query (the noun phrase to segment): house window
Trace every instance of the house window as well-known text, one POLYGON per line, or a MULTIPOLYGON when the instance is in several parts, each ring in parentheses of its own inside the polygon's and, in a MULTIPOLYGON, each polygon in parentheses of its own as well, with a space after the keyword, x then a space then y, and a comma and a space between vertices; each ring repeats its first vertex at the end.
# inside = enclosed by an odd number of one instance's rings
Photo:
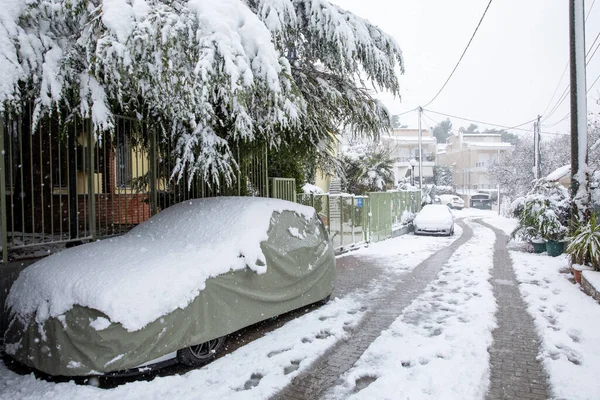
POLYGON ((129 135, 125 134, 118 138, 115 157, 116 165, 116 187, 122 187, 131 186, 132 178, 132 168, 131 145, 129 135))

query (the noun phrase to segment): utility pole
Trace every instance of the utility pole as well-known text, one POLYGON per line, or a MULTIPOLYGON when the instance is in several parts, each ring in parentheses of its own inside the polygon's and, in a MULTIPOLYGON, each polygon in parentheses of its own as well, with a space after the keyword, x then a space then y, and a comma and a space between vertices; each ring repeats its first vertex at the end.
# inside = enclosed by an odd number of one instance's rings
POLYGON ((536 180, 541 178, 541 166, 540 164, 541 160, 540 155, 540 151, 541 134, 540 132, 541 128, 541 124, 540 120, 542 116, 538 115, 537 120, 534 124, 534 176, 536 180))
POLYGON ((423 108, 419 106, 418 109, 418 139, 419 161, 419 188, 422 189, 423 183, 422 159, 422 128, 421 123, 423 108))
POLYGON ((588 181, 586 174, 587 156, 587 124, 586 83, 585 36, 584 0, 569 0, 569 7, 570 59, 570 80, 571 94, 570 98, 571 108, 571 183, 572 217, 575 221, 584 210, 579 208, 585 207, 589 193, 587 189, 588 181))

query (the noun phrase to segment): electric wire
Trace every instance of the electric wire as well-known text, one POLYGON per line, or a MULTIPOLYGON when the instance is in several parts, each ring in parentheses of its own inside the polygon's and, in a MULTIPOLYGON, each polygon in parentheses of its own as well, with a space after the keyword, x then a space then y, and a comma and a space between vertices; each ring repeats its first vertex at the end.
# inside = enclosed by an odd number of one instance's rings
MULTIPOLYGON (((570 110, 563 118, 556 122, 550 125, 544 125, 545 128, 550 128, 555 126, 566 120, 571 114, 570 110)), ((594 81, 588 88, 586 92, 587 95, 595 85, 600 79, 600 75, 598 75, 594 81)))
POLYGON ((491 4, 493 0, 490 0, 487 5, 471 37, 459 59, 452 71, 445 82, 433 98, 423 106, 426 107, 436 100, 439 95, 444 89, 450 80, 460 64, 471 44, 480 26, 484 19, 491 4))
POLYGON ((523 126, 534 122, 538 119, 536 118, 517 125, 511 126, 504 125, 498 124, 466 118, 454 115, 448 114, 443 113, 427 109, 425 111, 444 116, 451 118, 454 118, 470 122, 486 125, 502 128, 508 130, 515 130, 528 131, 530 130, 521 128, 523 126))
MULTIPOLYGON (((557 86, 552 96, 550 101, 542 114, 544 117, 543 121, 549 120, 548 119, 564 101, 566 98, 570 88, 570 82, 567 86, 560 97, 559 100, 552 109, 552 111, 548 114, 546 114, 549 104, 551 104, 553 98, 567 70, 570 63, 568 61, 565 68, 557 86)), ((586 23, 588 19, 595 4, 596 0, 594 0, 588 10, 587 14, 585 18, 586 23)), ((600 36, 600 31, 594 41, 588 50, 586 54, 586 59, 594 45, 597 41, 600 36)), ((587 66, 596 53, 596 52, 600 46, 600 42, 599 44, 586 62, 586 66, 587 66)))
MULTIPOLYGON (((548 114, 544 118, 541 122, 546 121, 553 115, 566 99, 569 93, 570 85, 569 83, 564 91, 559 100, 548 114)), ((600 47, 600 41, 592 53, 593 46, 594 46, 600 37, 600 31, 596 37, 594 41, 586 53, 586 68, 596 54, 596 53, 600 47)))

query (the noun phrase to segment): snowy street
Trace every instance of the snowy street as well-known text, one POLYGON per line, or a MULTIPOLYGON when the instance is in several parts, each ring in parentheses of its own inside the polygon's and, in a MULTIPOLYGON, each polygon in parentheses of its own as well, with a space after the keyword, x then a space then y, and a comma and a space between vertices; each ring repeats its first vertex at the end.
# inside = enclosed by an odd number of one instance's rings
POLYGON ((563 270, 567 259, 527 254, 511 242, 507 250, 505 231, 509 231, 514 221, 495 216, 491 211, 454 211, 458 218, 455 237, 419 237, 408 235, 378 243, 339 257, 337 284, 332 300, 322 307, 304 309, 282 318, 280 323, 251 334, 252 338, 232 338, 228 353, 203 368, 157 378, 149 382, 139 381, 105 389, 68 382, 54 383, 15 373, 2 364, 0 368, 0 399, 125 399, 174 397, 180 399, 347 399, 481 399, 511 398, 542 399, 549 398, 592 399, 600 388, 597 380, 587 379, 587 385, 580 385, 578 377, 593 375, 600 365, 600 354, 592 342, 600 307, 572 284, 563 270), (511 258, 500 259, 504 250, 511 258), (516 315, 521 321, 509 320, 516 315), (522 339, 528 333, 532 340, 522 339))

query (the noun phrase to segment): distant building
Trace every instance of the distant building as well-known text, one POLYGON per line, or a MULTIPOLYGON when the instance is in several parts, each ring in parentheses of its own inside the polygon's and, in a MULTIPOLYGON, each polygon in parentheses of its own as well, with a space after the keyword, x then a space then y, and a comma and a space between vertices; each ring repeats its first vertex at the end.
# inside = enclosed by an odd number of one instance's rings
POLYGON ((448 138, 448 142, 444 149, 438 154, 438 164, 450 167, 453 177, 453 183, 456 190, 469 205, 471 195, 482 192, 492 192, 497 190, 497 182, 493 180, 489 173, 489 168, 493 161, 497 160, 501 153, 513 150, 513 145, 502 141, 501 134, 481 133, 461 133, 448 138))
MULTIPOLYGON (((404 178, 411 176, 411 165, 410 160, 413 159, 417 162, 419 161, 419 137, 417 129, 394 129, 390 135, 382 135, 382 143, 391 151, 391 155, 394 160, 394 168, 395 182, 397 183, 404 178)), ((436 164, 437 152, 437 140, 429 130, 422 130, 422 150, 423 160, 422 164, 423 178, 423 183, 433 183, 433 171, 436 164)), ((415 177, 415 182, 419 182, 419 169, 417 165, 414 169, 415 177)))

